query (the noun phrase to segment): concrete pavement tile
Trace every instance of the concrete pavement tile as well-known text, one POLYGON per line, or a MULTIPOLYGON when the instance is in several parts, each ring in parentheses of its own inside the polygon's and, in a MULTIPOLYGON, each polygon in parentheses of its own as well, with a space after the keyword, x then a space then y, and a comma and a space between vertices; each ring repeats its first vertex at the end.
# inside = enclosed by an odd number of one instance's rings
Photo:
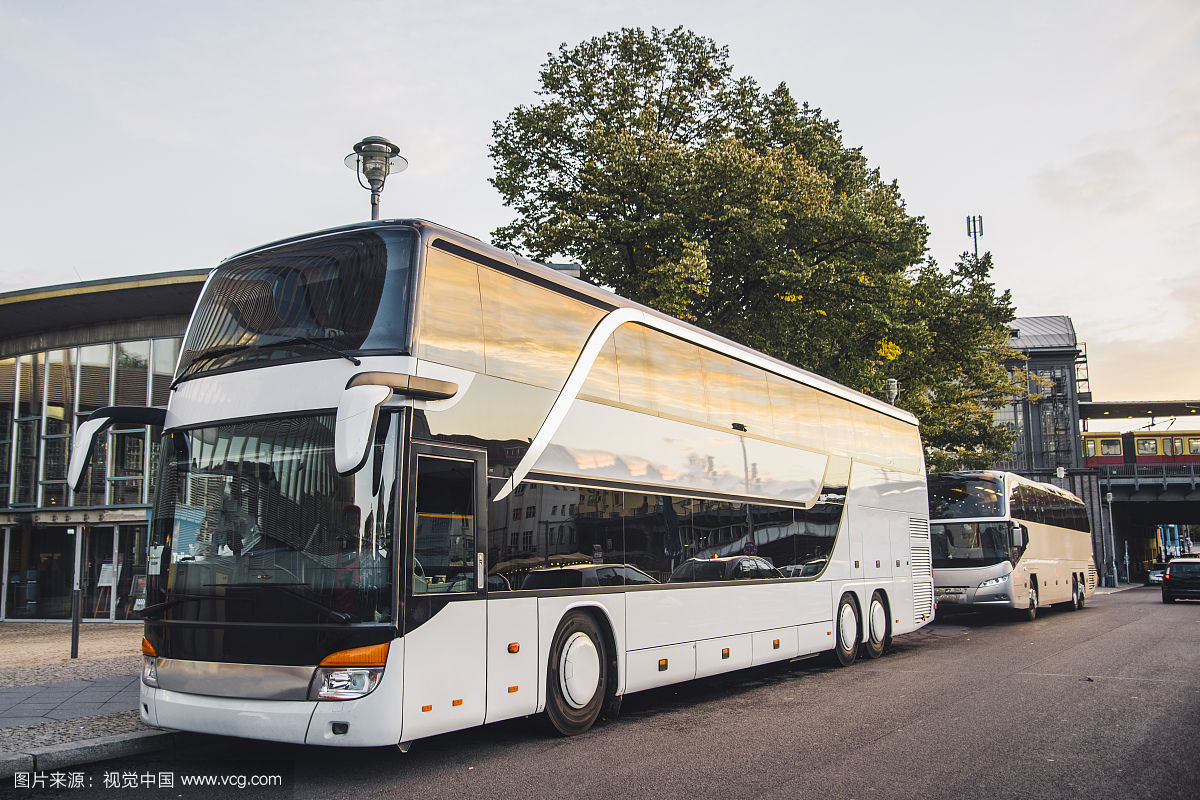
POLYGON ((60 704, 57 703, 51 704, 20 703, 13 706, 9 712, 10 715, 23 713, 32 715, 55 710, 60 704))
POLYGON ((64 709, 48 712, 45 716, 49 719, 58 720, 65 720, 80 719, 86 717, 100 715, 102 712, 99 705, 91 705, 86 709, 64 709))

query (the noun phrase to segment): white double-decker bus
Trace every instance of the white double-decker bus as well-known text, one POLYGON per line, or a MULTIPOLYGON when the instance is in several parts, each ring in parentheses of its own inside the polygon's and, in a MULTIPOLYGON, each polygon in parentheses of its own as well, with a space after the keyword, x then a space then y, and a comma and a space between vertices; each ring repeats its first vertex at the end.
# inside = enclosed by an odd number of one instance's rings
POLYGON ((401 744, 440 733, 544 711, 560 733, 580 734, 632 692, 828 650, 843 665, 882 654, 893 636, 917 630, 933 616, 933 596, 923 455, 915 418, 906 412, 459 233, 422 221, 383 221, 306 235, 239 254, 212 272, 189 324, 167 409, 103 409, 79 427, 70 473, 79 482, 91 441, 111 422, 163 426, 150 531, 141 716, 153 726, 299 743, 356 746, 401 744))
POLYGON ((934 581, 937 600, 942 608, 1010 609, 1032 621, 1040 607, 1052 603, 1079 610, 1095 592, 1097 577, 1086 508, 1081 500, 1066 490, 1004 471, 935 473, 928 476, 934 581))

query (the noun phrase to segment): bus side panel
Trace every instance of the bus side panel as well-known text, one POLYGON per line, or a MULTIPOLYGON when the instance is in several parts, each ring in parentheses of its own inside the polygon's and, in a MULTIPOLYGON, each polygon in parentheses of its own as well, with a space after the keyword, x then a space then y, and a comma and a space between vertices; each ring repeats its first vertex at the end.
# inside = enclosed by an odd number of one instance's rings
POLYGON ((735 584, 628 593, 628 633, 630 650, 750 633, 832 619, 828 583, 815 581, 789 581, 785 582, 735 584))
POLYGON ((536 597, 516 598, 503 598, 502 592, 499 599, 488 599, 487 689, 486 723, 535 713, 538 705, 538 666, 543 657, 539 647, 538 620, 538 601, 536 597), (514 644, 517 652, 511 652, 514 644))
POLYGON ((485 677, 487 628, 486 601, 478 599, 452 601, 425 623, 405 636, 404 685, 402 738, 406 741, 483 724, 485 712, 485 677))

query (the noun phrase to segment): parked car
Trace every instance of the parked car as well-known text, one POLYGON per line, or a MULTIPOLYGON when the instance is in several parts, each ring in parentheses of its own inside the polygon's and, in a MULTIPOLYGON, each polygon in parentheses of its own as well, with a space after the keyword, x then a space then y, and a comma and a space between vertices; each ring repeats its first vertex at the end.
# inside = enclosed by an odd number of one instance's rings
POLYGON ((550 568, 536 569, 526 574, 521 585, 521 590, 575 588, 617 585, 637 585, 659 583, 654 578, 632 566, 620 564, 584 564, 550 568))
POLYGON ((827 562, 826 558, 818 558, 803 563, 790 565, 780 568, 785 577, 810 577, 819 574, 824 568, 827 562))
POLYGON ((677 566, 670 576, 670 583, 740 580, 774 578, 783 577, 782 573, 761 557, 741 555, 706 559, 698 558, 689 559, 677 566))
POLYGON ((1200 599, 1200 557, 1193 556, 1177 558, 1171 560, 1163 577, 1161 589, 1163 603, 1171 603, 1178 599, 1200 599))
POLYGON ((1147 579, 1146 581, 1148 585, 1160 585, 1163 581, 1163 576, 1168 564, 1163 562, 1156 562, 1151 564, 1147 574, 1147 579))

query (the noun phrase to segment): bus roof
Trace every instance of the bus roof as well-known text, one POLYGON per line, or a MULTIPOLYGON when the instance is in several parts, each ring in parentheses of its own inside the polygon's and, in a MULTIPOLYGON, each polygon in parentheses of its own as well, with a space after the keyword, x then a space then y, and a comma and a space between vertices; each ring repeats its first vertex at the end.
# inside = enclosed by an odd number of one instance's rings
POLYGON ((918 419, 908 411, 803 369, 691 324, 539 263, 488 244, 477 238, 437 223, 417 218, 366 221, 289 237, 243 251, 222 260, 222 264, 249 254, 302 240, 376 228, 409 228, 417 230, 426 244, 440 238, 475 251, 480 255, 536 277, 542 282, 555 284, 569 294, 582 295, 607 308, 632 308, 684 327, 733 354, 738 354, 766 362, 771 370, 777 374, 837 396, 912 425, 918 425, 918 419))

